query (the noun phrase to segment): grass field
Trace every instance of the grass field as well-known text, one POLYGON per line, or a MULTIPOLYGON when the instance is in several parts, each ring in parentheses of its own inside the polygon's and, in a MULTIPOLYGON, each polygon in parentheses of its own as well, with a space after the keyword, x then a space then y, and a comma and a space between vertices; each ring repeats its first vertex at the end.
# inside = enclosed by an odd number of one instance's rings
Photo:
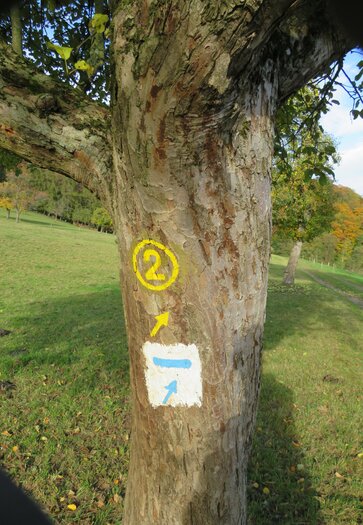
MULTIPOLYGON (((39 500, 57 524, 119 525, 127 476, 129 427, 128 368, 126 341, 118 279, 118 262, 114 236, 57 222, 37 214, 27 213, 19 225, 0 212, 0 329, 11 330, 10 334, 0 338, 0 381, 10 380, 17 388, 0 392, 0 463, 39 500)), ((303 270, 307 269, 339 289, 362 297, 363 280, 361 276, 302 262, 295 287, 285 288, 280 284, 286 259, 274 255, 271 264, 263 366, 262 391, 249 475, 249 520, 251 525, 362 524, 362 484, 363 446, 361 442, 362 388, 363 310, 342 296, 312 280, 303 270)))

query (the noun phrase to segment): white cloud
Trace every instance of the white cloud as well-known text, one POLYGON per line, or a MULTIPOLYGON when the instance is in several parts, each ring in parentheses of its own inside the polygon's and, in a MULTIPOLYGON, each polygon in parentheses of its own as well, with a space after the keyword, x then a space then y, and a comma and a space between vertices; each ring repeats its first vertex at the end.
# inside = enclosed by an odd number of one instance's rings
MULTIPOLYGON (((352 119, 350 112, 352 108, 352 101, 349 96, 341 87, 337 86, 334 98, 340 101, 340 105, 333 105, 328 113, 322 117, 321 122, 325 130, 336 138, 338 143, 338 151, 341 157, 341 161, 339 166, 335 168, 335 172, 337 183, 351 188, 363 196, 363 118, 352 119)), ((361 55, 356 53, 350 53, 347 57, 344 63, 344 68, 349 75, 353 78, 357 71, 356 65, 358 61, 362 59, 361 55)), ((338 80, 346 84, 348 83, 346 78, 341 74, 338 80)), ((359 109, 363 109, 360 105, 359 109)))
POLYGON ((363 139, 361 144, 350 148, 345 149, 340 152, 342 160, 339 166, 335 168, 336 183, 350 187, 363 196, 363 139))
POLYGON ((363 118, 358 118, 354 121, 349 113, 352 106, 342 105, 340 106, 334 105, 328 113, 322 117, 321 121, 325 130, 338 138, 339 142, 343 139, 347 139, 347 136, 352 136, 358 134, 362 134, 362 142, 363 140, 363 118))

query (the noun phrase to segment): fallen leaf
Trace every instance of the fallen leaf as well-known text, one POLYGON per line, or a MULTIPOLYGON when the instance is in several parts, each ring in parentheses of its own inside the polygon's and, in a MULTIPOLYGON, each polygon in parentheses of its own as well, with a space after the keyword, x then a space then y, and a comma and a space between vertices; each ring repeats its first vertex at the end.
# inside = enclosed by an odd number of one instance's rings
POLYGON ((46 425, 48 425, 50 420, 48 419, 50 418, 46 417, 43 419, 43 423, 46 425))
POLYGON ((344 479, 344 476, 339 473, 340 472, 335 472, 335 477, 340 479, 344 479))
POLYGON ((265 495, 269 495, 270 493, 270 491, 268 487, 264 487, 262 491, 265 495))
POLYGON ((97 502, 97 507, 100 508, 104 507, 105 503, 103 502, 105 501, 99 500, 97 502))
POLYGON ((2 435, 10 437, 13 435, 8 431, 6 430, 2 432, 2 435))
POLYGON ((304 483, 305 479, 303 478, 299 478, 297 481, 297 483, 301 484, 304 483))
POLYGON ((41 436, 40 439, 41 441, 46 442, 48 441, 48 438, 45 436, 41 436))
POLYGON ((65 497, 60 497, 59 500, 60 502, 64 502, 65 501, 65 497))
POLYGON ((13 445, 12 450, 14 453, 18 452, 19 448, 18 446, 14 446, 13 445))
POLYGON ((297 448, 301 446, 301 445, 300 443, 296 441, 292 441, 292 445, 297 448))
POLYGON ((67 507, 69 510, 74 511, 78 508, 77 507, 75 504, 68 504, 67 507))
POLYGON ((322 381, 328 382, 337 383, 340 381, 339 379, 329 374, 326 374, 322 379, 322 381))
POLYGON ((259 487, 259 484, 256 482, 251 485, 256 489, 260 488, 259 487))
POLYGON ((358 458, 363 458, 363 452, 359 453, 357 455, 358 458))
POLYGON ((289 468, 290 471, 292 472, 296 472, 296 466, 295 465, 291 465, 289 468))
POLYGON ((115 485, 118 485, 120 480, 119 479, 115 479, 114 482, 115 485))
POLYGON ((119 494, 115 493, 113 496, 113 499, 115 503, 120 503, 122 498, 121 498, 119 494))

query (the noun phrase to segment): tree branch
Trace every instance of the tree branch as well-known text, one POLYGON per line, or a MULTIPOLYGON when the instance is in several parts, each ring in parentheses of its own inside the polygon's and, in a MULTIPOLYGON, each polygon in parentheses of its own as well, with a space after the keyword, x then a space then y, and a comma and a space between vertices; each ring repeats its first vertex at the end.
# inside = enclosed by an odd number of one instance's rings
POLYGON ((96 194, 107 204, 112 171, 112 155, 109 110, 85 97, 82 92, 41 73, 28 61, 15 54, 10 46, 0 42, 0 147, 15 153, 29 162, 52 171, 63 174, 79 182, 96 194))
POLYGON ((272 46, 276 51, 283 50, 279 54, 279 100, 280 104, 287 98, 310 80, 323 72, 331 63, 340 59, 354 46, 354 41, 333 21, 329 12, 329 2, 320 1, 317 8, 316 2, 302 1, 296 0, 294 9, 291 9, 291 16, 286 17, 276 33, 272 46))

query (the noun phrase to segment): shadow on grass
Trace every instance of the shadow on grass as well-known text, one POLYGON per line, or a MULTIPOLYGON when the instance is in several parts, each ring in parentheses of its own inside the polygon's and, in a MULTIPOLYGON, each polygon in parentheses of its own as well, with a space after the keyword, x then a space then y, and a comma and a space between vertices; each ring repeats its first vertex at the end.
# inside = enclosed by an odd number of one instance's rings
MULTIPOLYGON (((118 286, 108 286, 99 291, 33 304, 29 315, 13 318, 12 327, 13 333, 7 337, 7 351, 1 353, 1 363, 4 370, 12 375, 22 368, 28 366, 36 367, 47 363, 57 367, 71 366, 90 363, 90 370, 98 368, 101 362, 104 372, 118 370, 128 374, 128 362, 126 334, 122 310, 120 291, 118 286)), ((93 374, 87 373, 88 381, 93 374)))
POLYGON ((319 504, 314 490, 309 480, 309 475, 305 468, 304 457, 295 434, 293 394, 291 390, 278 381, 270 374, 265 374, 262 379, 262 386, 255 434, 253 440, 253 448, 249 466, 248 503, 249 525, 308 525, 319 524, 319 504))
POLYGON ((305 274, 297 274, 305 281, 301 284, 296 284, 292 286, 286 286, 281 283, 284 267, 277 264, 270 264, 270 273, 266 320, 264 334, 264 347, 265 351, 273 349, 284 339, 292 335, 304 338, 307 331, 312 335, 315 331, 320 334, 323 326, 324 330, 330 329, 334 332, 344 334, 346 341, 353 349, 358 344, 354 331, 348 328, 354 320, 352 318, 352 308, 359 312, 358 306, 352 305, 343 297, 322 287, 308 278, 305 274), (336 315, 337 309, 336 301, 342 304, 339 317, 336 315))

